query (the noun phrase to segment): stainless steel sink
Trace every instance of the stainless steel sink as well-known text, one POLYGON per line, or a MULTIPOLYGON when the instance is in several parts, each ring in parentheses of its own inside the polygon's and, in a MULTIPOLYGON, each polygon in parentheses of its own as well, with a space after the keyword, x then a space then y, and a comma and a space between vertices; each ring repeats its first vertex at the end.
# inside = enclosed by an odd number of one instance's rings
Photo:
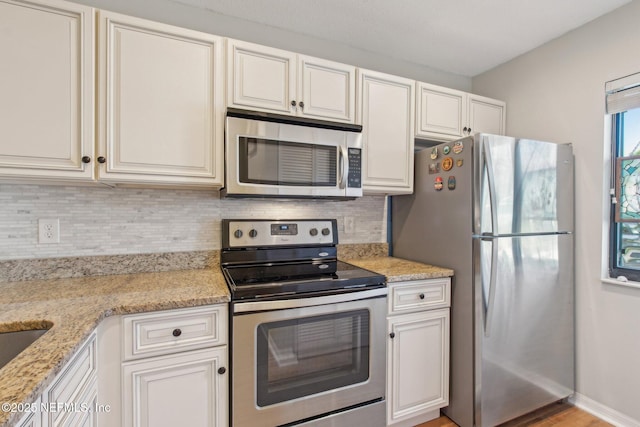
POLYGON ((8 363, 15 357, 45 333, 49 329, 35 329, 29 330, 0 333, 0 369, 8 363))

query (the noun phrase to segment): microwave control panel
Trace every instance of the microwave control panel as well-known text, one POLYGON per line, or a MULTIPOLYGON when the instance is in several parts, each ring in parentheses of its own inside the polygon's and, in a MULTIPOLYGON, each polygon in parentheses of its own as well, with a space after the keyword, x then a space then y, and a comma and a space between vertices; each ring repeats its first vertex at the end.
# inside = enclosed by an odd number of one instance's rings
POLYGON ((361 179, 361 168, 362 164, 361 153, 361 149, 357 148, 348 148, 348 163, 349 167, 348 169, 347 186, 351 188, 361 188, 362 184, 361 179))

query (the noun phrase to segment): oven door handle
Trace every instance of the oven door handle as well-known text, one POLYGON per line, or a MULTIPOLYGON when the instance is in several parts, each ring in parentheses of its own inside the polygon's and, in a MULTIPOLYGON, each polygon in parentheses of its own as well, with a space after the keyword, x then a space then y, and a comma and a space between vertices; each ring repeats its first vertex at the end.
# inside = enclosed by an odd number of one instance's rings
POLYGON ((234 314, 275 310, 306 307, 367 299, 371 298, 384 297, 387 295, 387 287, 382 287, 368 290, 357 291, 325 296, 276 300, 239 302, 233 304, 233 310, 234 314))

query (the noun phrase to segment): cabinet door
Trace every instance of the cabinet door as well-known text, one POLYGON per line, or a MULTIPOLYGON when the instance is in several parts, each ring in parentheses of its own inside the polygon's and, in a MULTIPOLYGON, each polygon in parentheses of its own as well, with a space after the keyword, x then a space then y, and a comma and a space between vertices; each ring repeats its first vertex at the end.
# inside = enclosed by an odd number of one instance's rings
MULTIPOLYGON (((44 392, 42 399, 46 404, 63 403, 79 408, 84 405, 90 407, 95 399, 97 375, 97 335, 93 333, 53 382, 44 392)), ((71 422, 81 413, 65 410, 47 412, 42 423, 51 427, 77 425, 71 422)))
POLYGON ((356 68, 352 66, 305 56, 299 56, 298 63, 298 86, 297 95, 298 111, 300 115, 316 118, 351 123, 355 122, 355 94, 356 68))
POLYGON ((84 163, 81 159, 86 155, 89 162, 93 160, 94 134, 94 13, 92 8, 62 1, 50 0, 31 2, 0 0, 0 51, 2 55, 0 66, 0 176, 9 177, 77 179, 93 180, 93 163, 84 163))
POLYGON ((200 427, 226 426, 228 422, 227 361, 227 346, 220 347, 140 360, 123 364, 123 412, 124 426, 149 427, 162 427, 185 426, 200 427))
POLYGON ((224 119, 223 94, 222 39, 216 36, 108 12, 100 12, 99 62, 101 99, 100 142, 100 156, 105 157, 107 162, 99 166, 99 179, 121 182, 145 182, 165 184, 223 185, 223 125, 224 119))
POLYGON ((500 135, 505 135, 505 129, 506 105, 504 102, 476 95, 469 94, 469 125, 472 134, 479 132, 500 135))
POLYGON ((464 136, 463 130, 467 125, 467 94, 464 92, 419 82, 417 85, 416 128, 416 136, 437 140, 449 140, 458 138, 464 136))
POLYGON ((415 81, 369 70, 361 70, 359 76, 358 122, 363 124, 363 163, 362 168, 364 194, 407 194, 413 192, 414 140, 415 81))
POLYGON ((295 114, 295 108, 290 104, 296 100, 295 92, 296 88, 296 54, 290 52, 259 45, 228 39, 227 44, 227 105, 240 108, 274 112, 282 114, 295 114))
MULTIPOLYGON (((18 427, 41 427, 42 425, 41 420, 42 416, 41 412, 34 411, 25 414, 21 420, 15 425, 18 427)), ((39 407, 42 403, 39 397, 33 404, 39 407)))
MULTIPOLYGON (((388 347, 388 368, 387 395, 388 399, 387 424, 393 424, 427 414, 438 415, 438 409, 448 405, 448 391, 449 329, 449 308, 389 317, 388 323, 389 334, 394 335, 390 340, 388 347)), ((419 422, 428 421, 428 417, 419 422)))

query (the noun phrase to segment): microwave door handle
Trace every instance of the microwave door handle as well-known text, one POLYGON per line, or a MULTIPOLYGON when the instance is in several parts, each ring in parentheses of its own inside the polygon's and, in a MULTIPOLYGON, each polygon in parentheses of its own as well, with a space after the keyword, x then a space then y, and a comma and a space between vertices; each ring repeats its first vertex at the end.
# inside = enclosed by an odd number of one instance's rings
POLYGON ((340 146, 339 154, 340 158, 339 165, 340 163, 340 174, 339 189, 345 189, 348 175, 348 157, 346 148, 344 146, 340 146))

